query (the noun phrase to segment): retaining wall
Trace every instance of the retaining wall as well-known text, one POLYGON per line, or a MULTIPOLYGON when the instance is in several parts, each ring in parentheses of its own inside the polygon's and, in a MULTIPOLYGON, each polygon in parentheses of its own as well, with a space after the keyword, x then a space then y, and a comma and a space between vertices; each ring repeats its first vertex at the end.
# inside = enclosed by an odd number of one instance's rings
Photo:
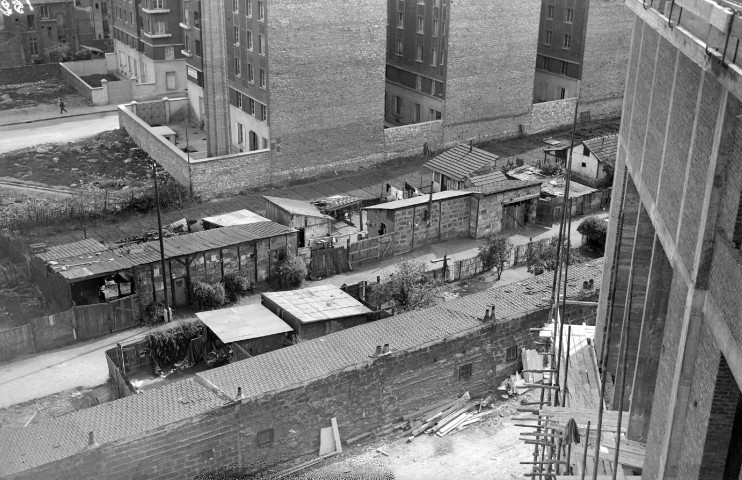
POLYGON ((533 104, 531 111, 530 128, 529 132, 534 133, 542 131, 549 130, 567 125, 572 125, 574 120, 575 106, 578 98, 565 99, 533 104))

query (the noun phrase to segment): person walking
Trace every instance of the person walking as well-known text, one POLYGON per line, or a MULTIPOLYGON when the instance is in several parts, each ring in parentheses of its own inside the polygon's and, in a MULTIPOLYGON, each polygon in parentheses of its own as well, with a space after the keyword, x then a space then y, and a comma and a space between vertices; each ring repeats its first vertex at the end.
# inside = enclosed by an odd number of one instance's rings
POLYGON ((60 111, 60 115, 64 114, 62 113, 67 113, 67 109, 66 111, 64 100, 60 97, 59 102, 60 111))

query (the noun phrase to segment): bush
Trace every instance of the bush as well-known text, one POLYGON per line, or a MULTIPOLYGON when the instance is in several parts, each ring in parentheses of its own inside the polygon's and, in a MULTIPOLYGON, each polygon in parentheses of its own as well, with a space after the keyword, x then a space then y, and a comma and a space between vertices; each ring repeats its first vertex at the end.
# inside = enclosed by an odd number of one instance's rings
POLYGON ((276 267, 271 280, 272 285, 275 290, 290 290, 297 289, 301 287, 307 275, 307 270, 304 260, 293 255, 283 255, 280 259, 276 267))
POLYGON ((597 247, 603 249, 605 245, 607 233, 607 224, 603 219, 595 217, 590 217, 583 220, 576 230, 586 237, 588 245, 597 247))
MULTIPOLYGON (((529 254, 527 270, 535 275, 539 275, 547 271, 554 271, 558 267, 557 256, 557 242, 546 245, 542 248, 533 248, 529 254)), ((569 253, 569 265, 585 261, 585 259, 578 249, 574 248, 570 248, 569 253)), ((563 247, 560 253, 564 257, 566 252, 563 247)))
POLYGON ((143 321, 145 325, 150 326, 155 325, 159 323, 163 323, 164 319, 165 311, 165 307, 163 302, 157 301, 149 304, 144 308, 143 315, 143 321))
POLYGON ((541 173, 546 176, 552 176, 557 175, 563 173, 563 169, 561 165, 554 163, 556 164, 547 164, 541 167, 541 173))
POLYGON ((195 281, 192 285, 191 291, 193 304, 197 309, 214 309, 223 306, 226 302, 226 295, 224 285, 220 283, 214 284, 205 283, 195 281))
POLYGON ((224 281, 224 290, 229 301, 233 302, 238 300, 246 293, 251 290, 251 282, 245 275, 238 273, 232 273, 224 276, 223 283, 224 281))
POLYGON ((162 370, 172 368, 176 363, 180 363, 188 357, 191 340, 202 335, 204 331, 204 324, 199 320, 192 321, 180 322, 168 327, 156 330, 149 333, 146 338, 147 342, 147 347, 151 356, 162 370))
POLYGON ((495 233, 487 236, 485 245, 480 246, 478 256, 482 262, 483 270, 488 271, 496 269, 499 280, 504 269, 504 263, 509 262, 513 247, 508 239, 495 233))
POLYGON ((426 266, 423 262, 411 260, 401 262, 396 265, 396 269, 389 281, 370 285, 367 294, 370 303, 379 306, 392 302, 398 312, 402 312, 425 308, 433 305, 443 282, 436 280, 428 280, 426 276, 426 266))

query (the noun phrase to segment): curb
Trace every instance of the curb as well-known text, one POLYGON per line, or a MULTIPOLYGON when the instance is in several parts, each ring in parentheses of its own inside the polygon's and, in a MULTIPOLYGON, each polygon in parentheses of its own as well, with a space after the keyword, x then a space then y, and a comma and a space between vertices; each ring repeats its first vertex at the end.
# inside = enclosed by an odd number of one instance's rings
POLYGON ((103 113, 107 113, 116 112, 116 108, 111 110, 104 110, 91 112, 79 113, 67 115, 61 116, 63 115, 57 116, 44 118, 40 118, 16 122, 0 124, 0 128, 1 127, 26 124, 57 119, 60 118, 70 118, 83 116, 103 113))

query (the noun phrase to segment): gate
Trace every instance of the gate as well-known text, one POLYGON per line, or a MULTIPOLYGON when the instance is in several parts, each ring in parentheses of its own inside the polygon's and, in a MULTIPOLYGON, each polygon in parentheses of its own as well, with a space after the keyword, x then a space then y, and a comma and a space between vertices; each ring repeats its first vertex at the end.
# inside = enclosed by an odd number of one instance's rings
POLYGON ((310 263, 310 270, 312 275, 316 277, 327 277, 338 273, 342 273, 350 271, 350 266, 348 260, 348 255, 347 250, 343 247, 338 248, 334 248, 312 251, 310 263))
POLYGON ((109 302, 109 305, 111 333, 117 332, 123 330, 139 325, 142 318, 138 303, 138 297, 133 295, 109 302))
POLYGON ((536 208, 536 218, 535 223, 540 226, 551 227, 553 222, 554 214, 554 203, 543 199, 539 199, 536 208))
POLYGON ((380 260, 394 255, 394 246, 393 248, 394 233, 393 233, 370 238, 350 244, 348 251, 348 262, 353 265, 372 260, 380 260))
POLYGON ((524 227, 523 221, 525 213, 525 205, 521 203, 518 204, 504 205, 503 210, 501 224, 501 231, 513 230, 519 227, 524 227))
POLYGON ((105 303, 91 305, 75 306, 76 332, 78 338, 89 338, 113 333, 141 324, 141 313, 139 309, 137 294, 124 298, 105 303))

